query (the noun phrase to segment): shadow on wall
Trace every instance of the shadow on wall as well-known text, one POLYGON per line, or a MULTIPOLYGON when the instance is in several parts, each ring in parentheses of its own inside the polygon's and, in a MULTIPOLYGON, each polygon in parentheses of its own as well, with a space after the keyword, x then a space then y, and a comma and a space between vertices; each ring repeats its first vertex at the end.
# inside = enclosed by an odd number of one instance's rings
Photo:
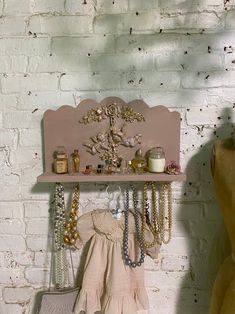
MULTIPOLYGON (((183 229, 188 240, 189 272, 187 272, 181 286, 179 293, 177 307, 177 314, 187 313, 188 314, 207 314, 210 303, 212 289, 214 280, 220 266, 224 260, 231 252, 230 244, 222 220, 216 198, 211 169, 211 160, 215 138, 226 138, 231 136, 234 127, 231 123, 221 124, 218 128, 215 124, 214 130, 208 138, 210 139, 201 147, 198 147, 198 153, 195 154, 188 163, 186 168, 187 180, 184 187, 184 193, 181 197, 182 204, 177 218, 180 222, 183 229), (192 216, 193 218, 186 219, 190 204, 195 203, 197 212, 192 216)), ((229 120, 233 114, 232 109, 224 109, 219 116, 229 120)))
MULTIPOLYGON (((57 58, 62 61, 60 65, 60 86, 63 91, 74 91, 75 103, 79 102, 81 97, 86 98, 91 97, 99 100, 107 96, 117 96, 124 97, 126 101, 136 98, 140 98, 152 105, 163 104, 179 109, 206 104, 206 97, 214 93, 215 97, 220 97, 216 89, 220 75, 226 81, 230 71, 225 71, 222 59, 224 52, 230 45, 225 33, 221 32, 224 22, 224 13, 222 8, 219 16, 212 12, 208 12, 201 14, 194 13, 199 2, 202 8, 206 6, 206 1, 177 1, 173 6, 171 1, 161 0, 159 6, 151 8, 147 0, 145 5, 147 9, 143 9, 144 5, 138 1, 140 8, 133 4, 132 13, 114 15, 109 19, 105 14, 105 6, 100 16, 95 9, 96 15, 94 23, 95 33, 91 33, 86 36, 80 36, 70 37, 65 24, 64 37, 52 35, 52 54, 49 58, 57 58), (158 20, 151 15, 154 8, 157 14, 161 13, 163 18, 158 20), (182 10, 184 14, 176 14, 182 10)), ((177 220, 181 221, 187 237, 188 254, 190 261, 190 271, 186 274, 179 291, 177 306, 177 314, 202 314, 209 305, 212 283, 219 264, 228 251, 227 245, 221 251, 221 259, 215 251, 213 243, 220 237, 221 219, 215 197, 210 170, 210 163, 211 151, 214 140, 218 137, 230 136, 232 124, 225 124, 213 129, 195 125, 191 128, 198 129, 198 138, 206 131, 208 141, 202 145, 189 161, 186 168, 187 180, 184 187, 185 193, 180 199, 181 207, 177 220), (185 221, 185 214, 191 204, 198 206, 198 214, 185 221), (212 275, 212 265, 214 270, 212 275)), ((230 109, 221 113, 224 116, 230 116, 230 109)), ((89 1, 84 1, 85 5, 90 5, 89 1)), ((191 151, 184 154, 190 155, 191 151)))

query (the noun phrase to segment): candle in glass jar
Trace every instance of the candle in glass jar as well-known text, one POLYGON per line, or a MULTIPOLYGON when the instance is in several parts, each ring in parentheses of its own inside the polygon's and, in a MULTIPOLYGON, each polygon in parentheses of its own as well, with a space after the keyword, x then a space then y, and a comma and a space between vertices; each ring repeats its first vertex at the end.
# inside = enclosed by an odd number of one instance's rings
POLYGON ((150 172, 154 172, 159 173, 164 172, 165 168, 166 161, 165 159, 165 155, 162 147, 156 147, 152 149, 151 149, 149 154, 148 163, 148 169, 150 172))

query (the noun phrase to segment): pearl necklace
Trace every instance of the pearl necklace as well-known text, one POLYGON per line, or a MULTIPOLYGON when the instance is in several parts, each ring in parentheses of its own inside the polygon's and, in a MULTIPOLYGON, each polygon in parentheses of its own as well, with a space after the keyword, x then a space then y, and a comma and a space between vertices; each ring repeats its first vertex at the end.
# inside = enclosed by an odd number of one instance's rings
POLYGON ((54 201, 55 199, 54 225, 54 238, 55 260, 55 285, 57 289, 65 288, 68 284, 68 263, 66 257, 66 251, 63 239, 63 235, 65 226, 65 214, 64 191, 64 187, 60 183, 56 183, 55 190, 54 201))
POLYGON ((157 244, 168 244, 171 238, 172 222, 172 204, 171 187, 171 183, 164 183, 160 184, 159 193, 159 200, 157 199, 156 184, 153 182, 144 182, 143 198, 143 202, 142 225, 142 235, 145 248, 150 248, 157 244), (149 206, 147 193, 149 184, 151 186, 152 194, 152 219, 150 219, 148 210, 149 206), (153 241, 149 242, 145 241, 145 237, 144 233, 146 225, 147 224, 154 237, 153 241), (168 223, 167 228, 165 228, 165 222, 166 216, 165 218, 166 197, 167 201, 168 215, 167 213, 168 223), (168 232, 168 236, 166 239, 166 230, 168 232))
POLYGON ((130 258, 128 251, 128 241, 129 221, 129 190, 127 187, 126 192, 126 198, 124 215, 125 219, 124 233, 123 242, 123 252, 125 264, 130 266, 130 267, 134 268, 137 266, 141 266, 142 263, 144 263, 145 254, 144 251, 144 246, 140 229, 139 222, 139 212, 137 206, 138 203, 137 192, 132 185, 131 187, 133 192, 134 215, 134 216, 136 232, 137 241, 135 241, 139 244, 140 252, 140 257, 138 261, 132 261, 130 258))

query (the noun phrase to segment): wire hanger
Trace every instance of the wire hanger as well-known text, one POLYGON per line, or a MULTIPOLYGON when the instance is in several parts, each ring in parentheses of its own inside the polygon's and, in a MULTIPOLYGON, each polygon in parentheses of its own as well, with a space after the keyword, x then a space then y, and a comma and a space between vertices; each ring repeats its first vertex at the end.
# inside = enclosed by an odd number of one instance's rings
POLYGON ((114 192, 109 192, 109 186, 108 184, 106 188, 106 192, 108 195, 108 200, 109 198, 108 204, 108 208, 111 212, 114 219, 120 220, 122 218, 123 212, 121 208, 121 199, 122 191, 120 186, 118 187, 119 189, 119 193, 117 197, 115 209, 111 208, 110 209, 112 201, 113 202, 115 194, 114 192))

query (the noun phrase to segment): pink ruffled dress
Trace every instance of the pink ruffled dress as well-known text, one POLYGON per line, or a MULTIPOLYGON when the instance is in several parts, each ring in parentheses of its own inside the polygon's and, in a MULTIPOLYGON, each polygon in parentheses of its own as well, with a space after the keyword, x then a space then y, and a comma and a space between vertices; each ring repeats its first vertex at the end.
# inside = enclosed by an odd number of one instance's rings
MULTIPOLYGON (((144 265, 134 268, 125 265, 122 256, 122 244, 124 225, 124 219, 118 220, 113 217, 111 212, 107 210, 98 210, 82 215, 78 221, 78 229, 82 242, 85 243, 90 239, 90 244, 86 260, 84 271, 82 286, 75 303, 74 313, 79 314, 80 312, 88 314, 100 313, 105 314, 135 314, 140 310, 148 310, 149 306, 147 293, 144 284, 144 265)), ((129 250, 131 259, 135 259, 134 235, 135 231, 134 217, 131 213, 129 216, 129 250)), ((147 253, 152 257, 156 258, 160 247, 156 247, 147 253)), ((147 231, 149 237, 151 233, 147 231)))

